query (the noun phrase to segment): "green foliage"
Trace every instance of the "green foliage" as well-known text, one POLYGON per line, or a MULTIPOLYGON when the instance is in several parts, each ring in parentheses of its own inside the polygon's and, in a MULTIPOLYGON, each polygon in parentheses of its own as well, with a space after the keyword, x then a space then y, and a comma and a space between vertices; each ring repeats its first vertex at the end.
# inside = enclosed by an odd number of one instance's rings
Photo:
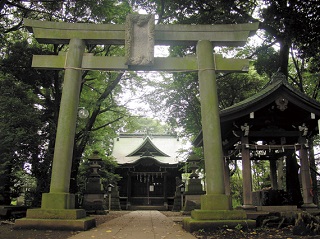
POLYGON ((262 189, 271 187, 270 170, 270 168, 269 161, 265 160, 255 160, 253 161, 252 162, 252 171, 253 191, 261 190, 262 189))
POLYGON ((230 178, 230 183, 232 200, 232 204, 233 208, 234 208, 243 204, 243 187, 242 182, 243 182, 241 170, 237 167, 236 168, 230 178))
POLYGON ((241 229, 242 231, 243 227, 241 224, 237 224, 235 228, 235 229, 240 231, 241 229))
POLYGON ((158 117, 166 120, 171 128, 175 129, 183 126, 185 130, 184 134, 189 135, 200 130, 201 129, 200 118, 200 107, 197 78, 195 74, 183 73, 178 73, 173 75, 173 77, 167 77, 161 81, 157 82, 152 82, 154 89, 144 100, 149 102, 151 108, 158 117))
POLYGON ((125 128, 123 128, 123 131, 127 133, 142 133, 160 134, 164 134, 173 133, 168 125, 158 120, 150 118, 134 117, 128 122, 125 128))
MULTIPOLYGON (((66 47, 62 45, 41 45, 34 43, 34 39, 27 39, 30 35, 23 30, 15 31, 21 28, 23 16, 34 19, 57 21, 103 23, 123 23, 126 16, 132 9, 126 1, 78 1, 64 1, 34 2, 16 1, 14 5, 5 3, 0 5, 0 10, 3 17, 0 21, 0 30, 2 47, 1 52, 3 59, 0 63, 1 70, 8 78, 13 79, 13 85, 23 85, 28 89, 28 93, 34 101, 33 105, 37 112, 36 118, 29 117, 24 123, 28 126, 30 140, 33 144, 28 145, 20 140, 17 144, 25 145, 28 157, 24 158, 21 153, 18 154, 12 144, 8 146, 9 154, 18 158, 22 165, 27 162, 32 165, 30 171, 37 179, 36 198, 33 202, 39 206, 41 193, 48 192, 54 148, 55 135, 60 103, 63 77, 62 72, 54 71, 38 70, 31 68, 32 55, 55 55, 66 47)), ((91 112, 89 120, 79 120, 74 154, 75 162, 73 167, 77 168, 87 145, 88 151, 103 148, 106 153, 110 152, 110 141, 114 136, 117 127, 117 122, 127 114, 124 107, 118 107, 114 97, 119 91, 120 87, 116 88, 121 78, 117 74, 105 73, 92 73, 84 72, 84 84, 82 88, 81 103, 91 112), (99 83, 93 84, 93 79, 97 79, 99 83)), ((113 46, 98 47, 90 45, 87 50, 99 55, 113 54, 120 49, 113 46)), ((1 134, 1 139, 11 142, 11 132, 7 134, 1 134)), ((18 111, 12 111, 12 118, 18 117, 18 111)), ((12 94, 12 99, 19 98, 18 94, 12 94)), ((15 162, 11 161, 13 167, 17 167, 15 162)), ((26 115, 34 113, 30 109, 26 115)), ((17 103, 14 108, 20 107, 17 103)), ((4 112, 10 111, 7 107, 4 112)), ((25 96, 20 96, 23 101, 25 96)), ((7 101, 1 96, 1 100, 7 101)), ((5 159, 10 157, 1 157, 5 159)))
MULTIPOLYGON (((117 166, 117 164, 115 160, 110 156, 108 156, 102 155, 102 161, 98 163, 101 167, 98 172, 101 177, 101 181, 104 189, 106 191, 109 184, 115 184, 121 179, 119 175, 114 173, 117 166)), ((89 176, 92 172, 90 168, 90 161, 87 159, 93 154, 91 154, 85 158, 80 165, 79 169, 78 178, 78 191, 80 194, 84 192, 86 183, 89 176)))
POLYGON ((2 113, 0 117, 0 191, 2 196, 0 200, 0 204, 10 204, 12 198, 17 196, 17 192, 20 192, 21 183, 17 183, 19 180, 19 173, 23 168, 25 162, 29 162, 33 155, 30 154, 30 149, 37 149, 41 136, 38 134, 40 118, 39 111, 34 105, 35 102, 30 88, 26 85, 22 83, 18 84, 15 83, 16 79, 8 74, 0 76, 0 110, 2 113))
POLYGON ((185 24, 200 24, 217 23, 215 24, 224 23, 240 23, 247 22, 249 19, 248 14, 244 13, 250 12, 255 5, 256 1, 241 0, 235 1, 219 1, 211 0, 207 1, 191 0, 175 0, 171 1, 147 0, 137 0, 133 2, 139 7, 145 9, 149 13, 154 13, 158 15, 158 23, 170 23, 177 22, 185 24), (241 9, 243 12, 243 14, 239 14, 236 9, 241 9))
POLYGON ((278 71, 279 65, 279 52, 278 52, 273 48, 267 48, 264 46, 262 46, 257 49, 258 54, 257 55, 257 59, 254 63, 255 69, 256 69, 258 74, 262 75, 266 74, 270 80, 273 74, 278 71))
POLYGON ((237 73, 223 75, 218 78, 217 86, 218 88, 218 93, 220 108, 223 109, 231 106, 243 100, 244 100, 258 92, 267 83, 266 79, 258 75, 252 66, 248 74, 235 74, 237 73))
MULTIPOLYGON (((262 35, 264 42, 263 47, 251 51, 247 48, 241 56, 256 59, 255 66, 258 73, 264 75, 260 78, 254 70, 245 75, 228 74, 217 77, 221 110, 257 92, 267 80, 265 76, 270 77, 279 67, 298 88, 317 100, 320 86, 319 79, 319 3, 315 1, 281 1, 275 0, 255 1, 251 0, 223 1, 141 0, 131 1, 132 6, 126 1, 109 0, 89 1, 82 0, 76 1, 61 1, 0 1, 0 42, 1 46, 0 105, 2 115, 0 123, 0 170, 1 176, 0 191, 9 192, 18 172, 22 169, 25 163, 32 163, 31 172, 38 179, 37 192, 46 192, 48 188, 51 161, 53 157, 54 140, 62 87, 62 73, 57 71, 36 70, 31 68, 31 55, 55 54, 66 47, 61 45, 45 46, 36 44, 30 39, 25 31, 21 30, 23 17, 34 19, 71 22, 106 23, 124 23, 126 15, 134 9, 142 8, 157 15, 158 23, 209 24, 228 23, 240 23, 260 21, 260 28, 266 33, 262 35), (277 44, 279 48, 267 48, 277 44)), ((142 83, 141 78, 135 75, 100 72, 84 72, 80 106, 85 107, 91 112, 88 119, 78 121, 74 155, 73 173, 77 174, 82 159, 96 149, 107 155, 110 151, 111 140, 119 129, 129 129, 133 131, 146 125, 162 132, 168 129, 165 125, 164 129, 156 122, 145 122, 127 117, 128 113, 126 107, 117 97, 124 89, 130 87, 136 91, 140 91, 143 84, 148 84, 156 89, 148 95, 148 101, 160 119, 165 119, 172 128, 184 128, 184 135, 196 135, 201 128, 199 95, 198 90, 197 75, 193 73, 176 73, 172 75, 164 74, 161 81, 142 83)), ((123 48, 112 46, 90 46, 86 50, 97 55, 123 55, 123 48)), ((172 56, 183 56, 194 54, 194 47, 177 47, 169 49, 172 56)), ((257 177, 267 178, 267 172, 263 172, 264 165, 255 165, 257 177)), ((7 202, 10 195, 6 195, 7 202)))

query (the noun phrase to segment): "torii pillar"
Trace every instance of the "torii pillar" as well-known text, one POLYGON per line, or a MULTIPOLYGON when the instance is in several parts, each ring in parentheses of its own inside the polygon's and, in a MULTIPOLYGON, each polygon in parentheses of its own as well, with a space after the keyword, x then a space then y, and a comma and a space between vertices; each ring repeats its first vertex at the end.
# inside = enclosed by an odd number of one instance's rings
POLYGON ((231 209, 231 205, 230 196, 225 194, 224 169, 223 151, 222 146, 220 123, 220 117, 218 103, 215 68, 215 61, 213 53, 212 54, 213 48, 211 41, 205 40, 198 42, 197 46, 198 68, 198 76, 200 91, 201 112, 202 118, 203 145, 204 149, 206 184, 206 195, 201 196, 201 209, 206 210, 227 210, 231 209))
MULTIPOLYGON (((192 220, 239 219, 239 214, 231 211, 230 197, 225 194, 224 175, 224 168, 220 127, 220 123, 216 84, 216 72, 246 72, 250 66, 248 60, 238 59, 225 59, 218 55, 213 54, 213 46, 240 46, 245 44, 249 35, 254 34, 258 27, 257 23, 252 24, 216 25, 154 25, 154 15, 128 15, 126 25, 106 24, 90 24, 47 22, 24 19, 24 23, 35 36, 40 43, 69 44, 70 49, 67 55, 62 53, 56 56, 33 56, 32 67, 65 70, 65 79, 58 125, 51 184, 49 193, 43 195, 42 205, 41 209, 28 210, 26 219, 17 220, 16 225, 21 225, 31 217, 35 223, 43 217, 59 219, 59 223, 63 224, 67 222, 63 218, 71 212, 75 214, 82 214, 74 208, 73 195, 69 194, 69 185, 72 157, 74 130, 76 126, 76 117, 79 95, 79 77, 82 70, 115 70, 174 71, 199 71, 199 77, 202 120, 203 127, 207 193, 201 200, 202 205, 200 210, 192 212, 192 220), (174 45, 197 45, 197 57, 176 57, 154 58, 154 45, 174 45), (126 57, 93 56, 93 54, 83 54, 84 44, 92 44, 125 45, 126 57)), ((183 224, 187 230, 195 230, 194 221, 187 221, 183 224)), ((34 222, 32 226, 37 226, 34 222)))

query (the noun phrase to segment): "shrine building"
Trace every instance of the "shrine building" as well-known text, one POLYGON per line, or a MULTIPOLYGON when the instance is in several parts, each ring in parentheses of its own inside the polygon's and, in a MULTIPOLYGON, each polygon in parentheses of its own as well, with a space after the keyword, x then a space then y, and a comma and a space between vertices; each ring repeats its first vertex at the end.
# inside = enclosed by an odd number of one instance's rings
MULTIPOLYGON (((224 157, 226 165, 228 160, 242 160, 243 196, 243 209, 249 209, 260 208, 264 206, 273 206, 294 205, 291 209, 300 208, 315 208, 316 206, 313 201, 314 194, 313 189, 313 183, 311 179, 311 171, 316 171, 310 165, 309 157, 312 147, 312 138, 319 133, 318 121, 320 117, 320 103, 297 90, 288 83, 283 75, 276 73, 269 84, 264 87, 261 91, 245 100, 225 109, 220 112, 221 128, 221 134, 223 145, 224 157), (252 177, 251 160, 268 160, 270 163, 270 178, 271 184, 268 189, 263 189, 254 192, 252 185, 252 177)), ((231 194, 230 189, 229 168, 225 166, 225 179, 226 193, 231 194)), ((193 143, 197 147, 202 146, 202 134, 201 132, 193 143)))
POLYGON ((121 205, 122 209, 133 209, 139 206, 162 206, 164 211, 170 209, 173 205, 176 188, 176 184, 181 182, 182 166, 181 162, 183 159, 181 153, 178 151, 182 149, 183 144, 176 136, 155 134, 151 135, 138 133, 136 134, 121 134, 114 139, 114 143, 112 155, 115 159, 119 166, 116 171, 122 178, 118 183, 118 187, 121 205))

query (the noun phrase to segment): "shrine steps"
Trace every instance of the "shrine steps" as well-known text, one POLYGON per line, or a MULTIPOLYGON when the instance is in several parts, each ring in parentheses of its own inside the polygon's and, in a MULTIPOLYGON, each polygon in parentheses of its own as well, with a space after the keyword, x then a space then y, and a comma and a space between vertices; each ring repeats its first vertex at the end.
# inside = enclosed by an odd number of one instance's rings
POLYGON ((134 211, 141 210, 153 210, 162 211, 166 211, 169 209, 165 206, 158 205, 160 206, 154 205, 132 205, 127 209, 130 210, 134 211))

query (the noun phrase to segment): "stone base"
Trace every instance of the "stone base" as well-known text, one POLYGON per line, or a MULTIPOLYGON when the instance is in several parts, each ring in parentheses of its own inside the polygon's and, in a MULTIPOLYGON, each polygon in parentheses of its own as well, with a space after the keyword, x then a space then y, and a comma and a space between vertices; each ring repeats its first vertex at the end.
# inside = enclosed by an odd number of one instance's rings
POLYGON ((72 220, 84 218, 86 217, 86 211, 82 209, 28 209, 27 212, 27 218, 34 219, 61 219, 72 220))
POLYGON ((80 231, 84 231, 92 228, 96 226, 95 218, 87 217, 85 218, 73 220, 59 219, 39 219, 27 218, 19 219, 15 221, 14 229, 27 229, 48 230, 61 230, 80 231))
POLYGON ((303 209, 316 209, 319 207, 313 203, 305 203, 300 207, 303 209))
POLYGON ((298 209, 296 205, 285 205, 281 206, 257 206, 257 211, 270 212, 268 213, 273 212, 290 212, 297 211, 298 209))
POLYGON ((200 230, 211 231, 217 230, 226 226, 231 229, 236 227, 238 228, 240 224, 242 226, 241 230, 245 230, 249 228, 255 228, 256 226, 256 221, 254 220, 197 220, 190 218, 185 218, 183 221, 183 229, 189 232, 192 232, 200 230))
POLYGON ((201 196, 201 210, 231 210, 232 208, 232 203, 230 195, 220 194, 207 194, 201 196))
POLYGON ((50 209, 74 209, 75 207, 75 196, 74 194, 64 193, 43 193, 42 195, 42 199, 41 208, 45 209, 49 208, 50 209))
POLYGON ((245 211, 241 210, 193 210, 191 213, 191 218, 197 220, 240 220, 247 219, 247 216, 245 211))
POLYGON ((253 210, 257 210, 257 207, 251 204, 245 204, 240 207, 244 210, 248 210, 252 211, 253 210))
POLYGON ((19 219, 15 221, 14 229, 35 229, 48 230, 46 229, 55 230, 82 230, 80 231, 91 229, 89 228, 95 227, 96 223, 94 218, 90 217, 86 217, 86 212, 82 209, 28 209, 27 212, 27 217, 25 218, 19 219))
POLYGON ((234 228, 239 225, 241 225, 243 229, 254 228, 256 224, 255 220, 248 220, 247 217, 246 212, 242 210, 193 210, 191 213, 191 218, 187 218, 183 220, 183 228, 187 231, 191 232, 196 231, 200 229, 203 229, 207 231, 212 231, 223 227, 227 225, 229 229, 230 228, 234 228))

